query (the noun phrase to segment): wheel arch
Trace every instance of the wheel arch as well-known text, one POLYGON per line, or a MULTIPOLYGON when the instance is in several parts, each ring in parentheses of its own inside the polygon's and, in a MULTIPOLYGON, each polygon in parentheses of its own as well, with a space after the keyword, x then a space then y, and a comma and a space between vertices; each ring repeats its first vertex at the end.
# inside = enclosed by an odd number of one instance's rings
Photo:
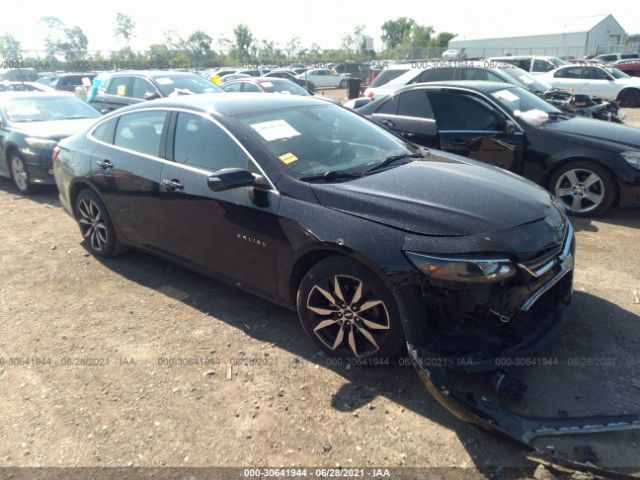
POLYGON ((617 206, 619 199, 619 194, 620 188, 617 177, 611 168, 605 163, 598 159, 592 157, 579 155, 577 156, 570 156, 557 161, 552 166, 545 174, 541 182, 543 186, 553 193, 550 188, 549 182, 553 176, 560 168, 569 163, 576 161, 590 162, 605 170, 610 175, 614 182, 615 188, 613 204, 617 206))
POLYGON ((616 97, 616 101, 619 102, 621 101, 622 97, 626 94, 630 92, 637 92, 638 95, 640 95, 640 88, 633 86, 623 88, 616 97))
POLYGON ((5 150, 5 160, 7 168, 7 170, 11 176, 10 162, 13 153, 17 153, 19 156, 20 152, 18 147, 15 143, 11 142, 6 145, 5 150))
POLYGON ((295 261, 290 271, 289 281, 288 298, 294 306, 296 303, 296 298, 298 289, 305 275, 316 265, 322 261, 330 257, 343 257, 357 262, 379 278, 385 285, 389 286, 389 282, 379 267, 367 259, 367 257, 357 252, 338 245, 324 244, 317 244, 300 255, 295 261))

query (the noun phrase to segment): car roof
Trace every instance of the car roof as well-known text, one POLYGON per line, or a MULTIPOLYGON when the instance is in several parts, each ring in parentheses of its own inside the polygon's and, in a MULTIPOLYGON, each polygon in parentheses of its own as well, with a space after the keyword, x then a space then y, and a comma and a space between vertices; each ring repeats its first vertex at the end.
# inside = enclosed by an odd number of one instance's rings
POLYGON ((501 82, 479 81, 472 81, 469 80, 465 81, 453 81, 431 82, 414 83, 397 90, 396 93, 413 89, 429 87, 429 88, 458 87, 476 91, 486 93, 501 89, 510 88, 517 88, 517 86, 510 83, 501 82))
POLYGON ((271 77, 257 77, 250 76, 246 77, 242 77, 228 81, 225 85, 242 82, 258 83, 269 82, 273 83, 276 82, 284 82, 295 83, 290 80, 285 78, 271 77))
POLYGON ((191 72, 176 71, 156 70, 124 70, 110 73, 111 76, 132 75, 142 76, 152 78, 164 77, 169 76, 189 76, 198 75, 197 73, 191 72))
POLYGON ((180 108, 203 112, 218 113, 222 115, 234 115, 248 113, 268 112, 277 109, 294 108, 308 106, 327 105, 326 101, 310 97, 294 95, 266 95, 262 93, 250 93, 228 92, 226 93, 187 95, 176 97, 170 97, 137 104, 117 110, 116 112, 131 111, 155 107, 160 108, 180 108))

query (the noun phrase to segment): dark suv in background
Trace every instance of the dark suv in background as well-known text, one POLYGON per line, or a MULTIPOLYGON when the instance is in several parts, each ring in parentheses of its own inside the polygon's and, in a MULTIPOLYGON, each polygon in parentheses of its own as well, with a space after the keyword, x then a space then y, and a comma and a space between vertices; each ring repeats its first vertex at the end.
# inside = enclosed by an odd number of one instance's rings
POLYGON ((195 73, 171 71, 128 71, 110 74, 99 88, 97 93, 89 103, 104 114, 122 107, 154 99, 178 95, 192 94, 215 93, 223 92, 222 89, 207 79, 195 73))

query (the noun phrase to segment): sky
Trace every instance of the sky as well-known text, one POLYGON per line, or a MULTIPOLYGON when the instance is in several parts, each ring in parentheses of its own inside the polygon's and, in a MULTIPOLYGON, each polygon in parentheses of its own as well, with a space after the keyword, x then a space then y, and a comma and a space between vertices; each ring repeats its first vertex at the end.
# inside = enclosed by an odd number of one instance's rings
POLYGON ((203 30, 214 39, 213 48, 219 47, 216 41, 221 36, 233 39, 233 27, 240 23, 247 24, 255 37, 274 41, 282 47, 294 36, 298 36, 304 48, 316 43, 325 49, 339 48, 344 34, 353 32, 355 25, 365 25, 365 34, 374 38, 374 49, 381 49, 381 26, 386 20, 404 16, 413 18, 419 24, 433 26, 436 32, 447 31, 470 37, 494 37, 513 32, 515 27, 523 25, 523 34, 528 34, 538 24, 556 19, 612 13, 628 33, 640 33, 640 7, 631 7, 631 0, 567 0, 563 2, 552 0, 538 0, 520 5, 512 0, 495 0, 489 3, 475 0, 458 0, 452 3, 415 0, 378 1, 348 0, 332 0, 295 2, 280 0, 233 2, 225 1, 211 2, 188 0, 171 1, 111 0, 97 2, 60 0, 29 0, 25 3, 9 0, 3 3, 0 15, 0 34, 10 33, 20 41, 23 49, 42 49, 46 30, 39 20, 43 16, 56 16, 69 26, 81 26, 89 40, 89 50, 109 50, 121 48, 114 38, 115 16, 118 11, 130 15, 136 24, 132 49, 142 50, 152 43, 162 43, 165 31, 174 30, 184 37, 195 30, 203 30))

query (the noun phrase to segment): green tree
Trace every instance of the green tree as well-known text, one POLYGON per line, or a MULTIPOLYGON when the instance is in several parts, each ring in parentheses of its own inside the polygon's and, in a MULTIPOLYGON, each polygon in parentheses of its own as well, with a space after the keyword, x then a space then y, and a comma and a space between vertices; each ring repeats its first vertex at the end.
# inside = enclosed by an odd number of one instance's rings
POLYGON ((440 32, 436 37, 432 38, 431 42, 431 46, 443 48, 448 46, 448 42, 456 36, 456 34, 449 32, 440 32))
POLYGON ((22 60, 21 46, 20 42, 11 35, 7 34, 0 36, 0 58, 6 61, 15 62, 22 60))
POLYGON ((116 15, 116 23, 115 34, 116 38, 122 39, 126 47, 130 47, 131 40, 133 39, 134 35, 135 22, 133 20, 131 16, 118 12, 116 15))
POLYGON ((247 25, 240 24, 235 27, 233 31, 235 39, 235 44, 234 48, 236 57, 242 61, 248 61, 250 58, 251 47, 255 40, 247 25))
POLYGON ((388 20, 381 26, 383 33, 381 37, 387 49, 391 49, 395 48, 401 44, 408 36, 412 28, 415 24, 415 20, 405 17, 400 17, 394 20, 388 20))

